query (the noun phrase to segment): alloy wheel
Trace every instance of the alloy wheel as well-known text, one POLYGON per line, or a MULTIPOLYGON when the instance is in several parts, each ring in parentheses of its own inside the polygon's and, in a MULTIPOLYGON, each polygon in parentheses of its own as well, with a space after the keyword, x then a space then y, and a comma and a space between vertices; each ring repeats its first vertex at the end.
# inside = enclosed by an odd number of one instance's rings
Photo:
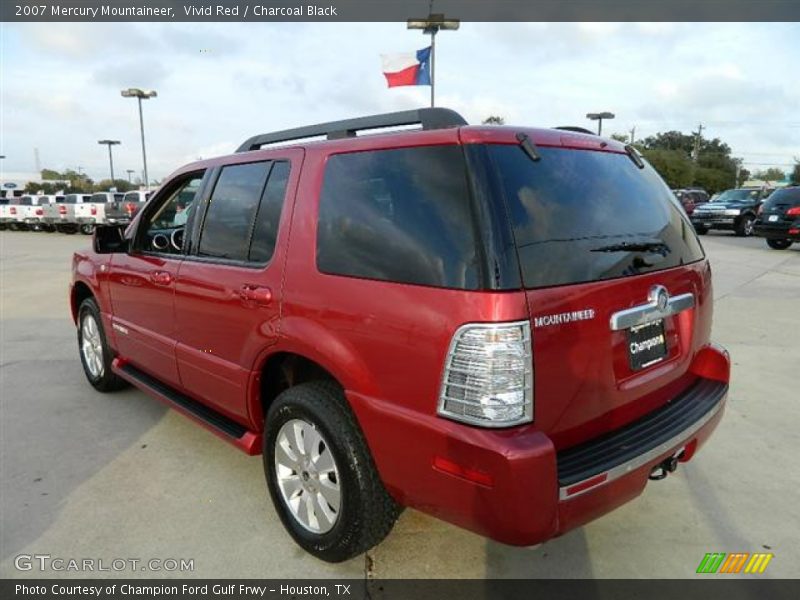
POLYGON ((283 500, 294 518, 304 529, 316 534, 323 534, 333 529, 339 517, 341 505, 341 493, 339 472, 329 444, 323 435, 313 424, 301 419, 292 419, 283 424, 275 440, 275 468, 276 478, 283 500))

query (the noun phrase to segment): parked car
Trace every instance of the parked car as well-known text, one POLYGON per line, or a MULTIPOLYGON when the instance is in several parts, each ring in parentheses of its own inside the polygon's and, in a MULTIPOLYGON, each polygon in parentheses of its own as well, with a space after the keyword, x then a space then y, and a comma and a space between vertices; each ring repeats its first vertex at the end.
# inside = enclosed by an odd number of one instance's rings
POLYGON ((63 200, 44 208, 43 221, 47 226, 52 227, 59 232, 73 234, 81 231, 88 234, 92 233, 93 228, 92 219, 101 218, 96 215, 102 215, 102 207, 99 208, 91 203, 91 194, 72 193, 64 196, 63 200))
POLYGON ((708 193, 701 189, 697 188, 691 188, 687 189, 682 189, 674 190, 675 195, 681 203, 688 216, 691 215, 697 206, 709 201, 708 193))
POLYGON ((771 191, 760 188, 744 187, 740 188, 727 190, 711 201, 696 207, 691 216, 691 221, 697 233, 703 236, 709 229, 732 230, 739 236, 749 236, 753 234, 753 228, 759 207, 771 191))
POLYGON ((15 202, 13 201, 9 203, 7 210, 6 225, 13 230, 27 230, 30 228, 37 229, 40 216, 36 212, 42 208, 39 205, 39 199, 38 195, 24 194, 15 202))
POLYGON ((654 169, 630 146, 596 136, 558 130, 490 126, 471 127, 454 111, 432 108, 324 124, 250 138, 234 155, 192 163, 173 173, 128 227, 97 227, 93 248, 74 254, 70 303, 86 378, 100 392, 130 383, 169 404, 245 452, 263 456, 267 486, 283 524, 301 548, 327 561, 342 561, 368 549, 387 535, 403 506, 411 506, 507 544, 533 545, 581 525, 635 498, 651 479, 662 479, 696 454, 721 419, 729 382, 729 354, 710 340, 713 306, 710 265, 686 217, 654 169), (422 129, 358 136, 356 132, 414 123, 422 129))
POLYGON ((20 204, 20 213, 24 224, 29 230, 38 231, 49 228, 43 221, 44 210, 51 204, 54 204, 59 201, 63 201, 64 195, 50 195, 28 196, 22 198, 20 204))
POLYGON ((755 234, 765 238, 769 247, 778 250, 786 250, 794 243, 800 242, 800 186, 795 185, 774 191, 761 207, 754 228, 755 234))
POLYGON ((16 214, 19 202, 19 198, 12 196, 5 196, 0 202, 0 230, 4 230, 11 227, 16 219, 16 214))
POLYGON ((114 201, 109 203, 106 208, 106 222, 109 224, 129 224, 131 220, 144 205, 149 197, 151 193, 142 191, 132 191, 124 194, 115 195, 114 201))

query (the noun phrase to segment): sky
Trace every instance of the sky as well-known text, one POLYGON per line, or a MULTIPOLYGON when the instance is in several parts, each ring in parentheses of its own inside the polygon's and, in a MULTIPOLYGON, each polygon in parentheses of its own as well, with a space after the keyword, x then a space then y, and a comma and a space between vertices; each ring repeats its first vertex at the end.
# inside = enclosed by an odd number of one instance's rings
MULTIPOLYGON (((158 97, 143 103, 150 177, 160 179, 186 162, 232 152, 245 138, 260 133, 332 120, 425 106, 429 103, 429 87, 388 88, 381 72, 380 53, 412 52, 428 45, 429 38, 398 23, 45 23, 11 24, 0 24, 0 151, 4 172, 34 172, 36 148, 43 168, 60 170, 80 167, 94 179, 108 178, 108 150, 96 140, 113 138, 123 143, 113 148, 116 174, 124 177, 128 168, 141 172, 142 162, 136 101, 120 97, 120 89, 134 87, 157 89, 158 97)), ((693 131, 703 122, 704 136, 722 138, 752 171, 775 165, 786 170, 800 152, 800 91, 795 62, 800 53, 800 23, 621 23, 463 23, 460 30, 437 36, 436 77, 437 105, 457 109, 471 124, 498 114, 509 124, 543 127, 570 125, 594 127, 585 117, 587 112, 612 111, 617 119, 604 123, 604 134, 629 132, 635 126, 637 138, 668 130, 693 131)))

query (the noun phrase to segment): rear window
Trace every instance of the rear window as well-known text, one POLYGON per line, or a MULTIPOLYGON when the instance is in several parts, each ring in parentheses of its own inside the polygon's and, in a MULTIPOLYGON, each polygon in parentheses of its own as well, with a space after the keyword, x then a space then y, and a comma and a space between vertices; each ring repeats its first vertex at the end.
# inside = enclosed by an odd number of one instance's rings
POLYGON ((124 195, 124 201, 127 202, 140 202, 141 199, 139 194, 135 192, 131 192, 124 195))
POLYGON ((22 205, 29 206, 33 204, 32 199, 30 196, 23 196, 20 201, 20 205, 22 205))
POLYGON ((81 199, 81 195, 77 194, 70 194, 65 197, 64 203, 65 202, 66 203, 73 204, 78 204, 80 197, 81 199))
POLYGON ((92 195, 89 200, 89 202, 96 203, 104 203, 108 202, 108 196, 104 193, 99 193, 92 195))
POLYGON ((800 206, 800 187, 792 187, 777 190, 771 194, 765 203, 765 210, 778 206, 788 208, 798 206, 800 206))
POLYGON ((466 289, 476 289, 479 284, 479 264, 471 211, 464 156, 460 146, 435 146, 350 153, 331 156, 327 161, 319 209, 317 251, 317 264, 320 271, 331 274, 432 286, 466 289))
POLYGON ((662 270, 703 259, 703 252, 692 227, 683 216, 674 196, 650 165, 640 170, 626 154, 557 148, 540 148, 541 160, 534 162, 517 145, 490 145, 489 152, 504 190, 518 252, 525 287, 534 288, 603 280, 662 270), (620 244, 645 245, 645 249, 620 249, 620 244))

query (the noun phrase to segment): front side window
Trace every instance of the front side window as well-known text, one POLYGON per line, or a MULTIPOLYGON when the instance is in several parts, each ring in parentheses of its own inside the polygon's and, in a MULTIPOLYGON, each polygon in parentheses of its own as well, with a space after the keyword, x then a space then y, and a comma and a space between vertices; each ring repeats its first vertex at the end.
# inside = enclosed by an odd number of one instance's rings
POLYGON ((222 169, 209 201, 198 246, 198 256, 238 261, 247 261, 252 229, 261 196, 265 186, 271 162, 260 162, 227 166, 222 169))
POLYGON ((479 286, 480 268, 463 152, 459 146, 430 146, 332 155, 327 162, 320 200, 317 241, 317 267, 325 273, 397 282, 463 289, 475 289, 479 286))
POLYGON ((143 249, 161 253, 174 254, 182 254, 183 240, 183 232, 186 219, 181 216, 183 212, 192 210, 203 178, 203 172, 192 175, 178 185, 158 207, 155 212, 148 216, 143 223, 143 230, 142 239, 143 249))

